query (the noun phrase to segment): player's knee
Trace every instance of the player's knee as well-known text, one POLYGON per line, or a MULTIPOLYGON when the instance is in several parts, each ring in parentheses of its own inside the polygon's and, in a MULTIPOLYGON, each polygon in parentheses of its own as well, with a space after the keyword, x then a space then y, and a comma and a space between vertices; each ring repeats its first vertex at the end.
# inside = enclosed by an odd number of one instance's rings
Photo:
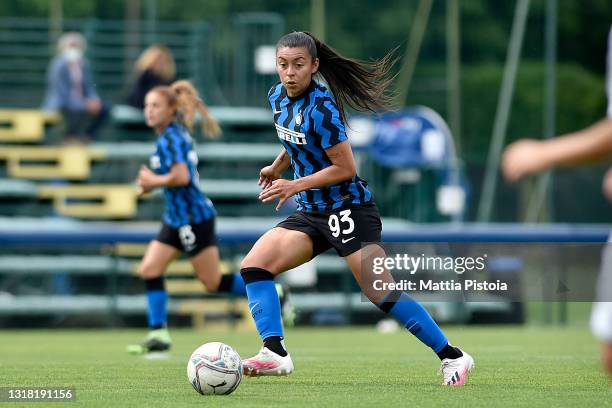
POLYGON ((241 270, 255 267, 263 269, 269 271, 273 271, 275 267, 273 262, 268 261, 268 262, 247 255, 240 263, 240 268, 241 270))
POLYGON ((163 271, 160 271, 154 264, 143 262, 140 266, 138 270, 138 272, 139 276, 143 279, 152 279, 161 276, 163 271))
POLYGON ((240 268, 241 270, 247 268, 251 266, 251 261, 249 257, 249 255, 245 256, 240 263, 240 268))

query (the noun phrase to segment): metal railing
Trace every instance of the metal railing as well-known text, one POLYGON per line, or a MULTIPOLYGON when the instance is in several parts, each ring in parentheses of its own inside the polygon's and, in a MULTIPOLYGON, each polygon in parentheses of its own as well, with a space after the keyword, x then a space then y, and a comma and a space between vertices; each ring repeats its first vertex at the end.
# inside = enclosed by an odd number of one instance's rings
MULTIPOLYGON (((172 50, 177 66, 177 77, 191 79, 211 105, 222 105, 261 106, 265 104, 265 96, 274 79, 272 75, 258 73, 255 68, 255 48, 265 45, 274 45, 283 30, 284 22, 282 16, 272 13, 248 13, 236 15, 228 24, 221 23, 213 25, 203 21, 195 22, 181 22, 161 21, 154 25, 139 24, 126 20, 63 20, 63 31, 80 31, 88 42, 87 55, 95 82, 102 97, 116 103, 122 102, 133 71, 133 66, 141 51, 153 43, 164 44, 172 50)), ((46 19, 0 18, 0 106, 13 107, 36 107, 41 104, 45 89, 47 66, 55 54, 57 35, 46 19)))

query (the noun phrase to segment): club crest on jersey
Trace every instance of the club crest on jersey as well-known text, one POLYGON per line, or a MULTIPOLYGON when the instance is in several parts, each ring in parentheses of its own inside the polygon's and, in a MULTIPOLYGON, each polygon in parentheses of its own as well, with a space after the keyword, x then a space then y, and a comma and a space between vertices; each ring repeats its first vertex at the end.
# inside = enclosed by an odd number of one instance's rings
POLYGON ((302 124, 302 119, 303 121, 302 115, 303 114, 299 113, 298 114, 295 118, 295 122, 298 126, 302 124))
MULTIPOLYGON (((277 124, 275 124, 278 136, 281 139, 290 142, 294 144, 303 145, 307 144, 307 140, 305 134, 301 132, 297 132, 293 130, 288 129, 277 124)), ((296 120, 297 122, 297 117, 296 120)))

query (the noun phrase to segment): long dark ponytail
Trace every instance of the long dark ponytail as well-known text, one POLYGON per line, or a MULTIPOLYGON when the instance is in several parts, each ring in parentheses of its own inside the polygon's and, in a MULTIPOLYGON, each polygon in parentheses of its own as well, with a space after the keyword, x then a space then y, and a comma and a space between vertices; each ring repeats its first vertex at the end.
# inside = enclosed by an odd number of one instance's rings
POLYGON ((369 62, 348 58, 343 56, 308 32, 292 32, 282 37, 276 45, 276 49, 287 47, 291 48, 306 47, 313 59, 319 58, 319 65, 318 72, 323 76, 336 100, 342 119, 346 122, 345 104, 356 110, 375 112, 379 110, 388 110, 394 107, 392 95, 387 90, 394 77, 389 74, 396 60, 392 51, 380 60, 369 62))

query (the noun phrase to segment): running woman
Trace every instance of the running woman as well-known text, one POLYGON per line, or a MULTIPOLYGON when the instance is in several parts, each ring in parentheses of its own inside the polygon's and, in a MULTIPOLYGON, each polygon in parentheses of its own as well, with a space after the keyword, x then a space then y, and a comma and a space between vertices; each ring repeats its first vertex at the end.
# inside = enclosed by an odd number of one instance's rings
POLYGON ((246 296, 245 286, 239 273, 220 274, 219 255, 215 232, 215 210, 212 203, 199 188, 198 159, 190 132, 193 127, 196 110, 202 116, 202 132, 210 138, 220 135, 220 127, 210 114, 194 86, 188 81, 180 80, 169 86, 157 86, 146 94, 144 112, 147 125, 155 130, 157 137, 155 154, 150 158, 150 167, 142 166, 138 175, 137 183, 143 194, 158 188, 163 188, 167 206, 163 215, 162 226, 155 240, 151 241, 140 265, 139 274, 145 283, 148 308, 148 321, 150 332, 141 344, 128 346, 128 352, 135 354, 167 350, 172 346, 167 327, 167 307, 168 295, 165 287, 164 274, 170 262, 183 253, 188 256, 198 278, 210 294, 215 292, 246 296))
POLYGON ((295 369, 284 342, 279 299, 274 288, 274 276, 304 263, 332 247, 344 259, 367 297, 384 312, 393 316, 421 341, 435 352, 442 361, 441 369, 445 385, 463 385, 474 364, 471 356, 450 344, 444 334, 425 309, 406 294, 398 291, 374 294, 367 284, 368 271, 362 271, 362 257, 369 257, 361 243, 380 243, 382 226, 378 210, 366 182, 357 176, 354 158, 345 131, 345 105, 361 110, 375 111, 389 106, 389 97, 384 93, 391 80, 388 75, 392 63, 390 54, 378 62, 368 64, 345 58, 307 32, 294 32, 281 37, 276 46, 276 67, 281 81, 273 86, 268 95, 279 140, 283 148, 273 163, 260 171, 261 200, 266 203, 278 199, 277 211, 288 198, 294 196, 298 206, 297 211, 261 237, 241 263, 241 273, 246 286, 250 309, 263 344, 259 354, 243 361, 245 376, 288 375, 295 369), (294 175, 294 180, 281 179, 281 175, 291 165, 294 175))

